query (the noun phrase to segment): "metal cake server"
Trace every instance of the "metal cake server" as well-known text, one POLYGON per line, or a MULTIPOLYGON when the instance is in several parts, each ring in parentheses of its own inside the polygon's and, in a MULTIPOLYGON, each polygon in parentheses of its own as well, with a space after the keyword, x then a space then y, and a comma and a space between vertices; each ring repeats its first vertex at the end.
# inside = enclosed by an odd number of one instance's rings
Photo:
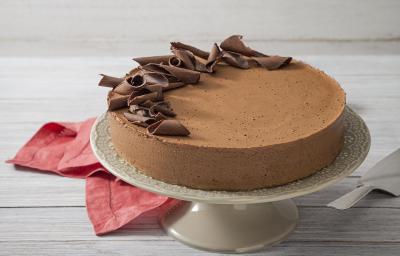
POLYGON ((342 210, 350 208, 365 196, 372 190, 377 189, 385 191, 395 196, 400 196, 400 149, 398 149, 381 160, 370 169, 361 177, 360 181, 360 185, 352 191, 335 200, 328 204, 327 206, 342 210))

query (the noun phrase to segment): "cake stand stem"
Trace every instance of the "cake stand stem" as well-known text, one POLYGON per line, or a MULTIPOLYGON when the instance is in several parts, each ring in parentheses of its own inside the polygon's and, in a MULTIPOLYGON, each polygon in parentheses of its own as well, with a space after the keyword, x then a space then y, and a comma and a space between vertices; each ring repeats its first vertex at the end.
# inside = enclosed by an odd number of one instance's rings
POLYGON ((289 234, 293 231, 298 221, 298 211, 296 206, 291 199, 266 203, 252 204, 210 204, 204 203, 183 201, 171 209, 161 217, 160 222, 166 232, 177 240, 189 246, 204 250, 216 252, 240 253, 259 250, 277 243, 281 241, 289 234))

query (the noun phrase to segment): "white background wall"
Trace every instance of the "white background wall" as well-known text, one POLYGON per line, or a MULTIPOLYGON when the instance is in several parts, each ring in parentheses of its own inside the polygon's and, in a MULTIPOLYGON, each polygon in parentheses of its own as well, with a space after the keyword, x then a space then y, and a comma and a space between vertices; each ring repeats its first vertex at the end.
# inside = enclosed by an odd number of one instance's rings
POLYGON ((218 41, 231 34, 243 34, 251 45, 265 52, 285 54, 381 54, 400 53, 400 0, 268 0, 204 0, 200 1, 176 0, 141 1, 117 0, 108 1, 72 0, 0 0, 0 56, 128 56, 164 53, 168 51, 168 42, 172 40, 180 40, 192 43, 205 48, 209 47, 211 42, 218 41))

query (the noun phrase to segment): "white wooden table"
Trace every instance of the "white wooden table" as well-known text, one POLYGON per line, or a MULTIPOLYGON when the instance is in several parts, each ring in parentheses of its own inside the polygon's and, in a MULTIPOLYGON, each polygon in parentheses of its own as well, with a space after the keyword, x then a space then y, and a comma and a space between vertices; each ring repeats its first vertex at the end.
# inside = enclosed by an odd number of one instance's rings
MULTIPOLYGON (((0 62, 0 250, 0 255, 112 255, 205 255, 209 254, 182 245, 169 237, 160 229, 154 214, 143 216, 117 232, 100 237, 94 235, 85 210, 84 181, 19 169, 4 163, 6 159, 12 157, 20 146, 46 121, 76 121, 100 114, 106 109, 105 99, 106 89, 96 87, 99 78, 98 73, 117 75, 123 74, 134 64, 127 58, 25 58, 1 57, 0 62)), ((389 56, 296 56, 324 70, 336 78, 346 90, 348 105, 360 114, 369 126, 372 137, 372 146, 368 158, 355 173, 338 184, 319 192, 295 199, 300 208, 300 223, 295 231, 285 242, 254 255, 400 255, 400 200, 378 192, 373 193, 350 210, 342 211, 326 208, 326 204, 354 187, 359 176, 386 154, 400 147, 400 55, 389 56)))

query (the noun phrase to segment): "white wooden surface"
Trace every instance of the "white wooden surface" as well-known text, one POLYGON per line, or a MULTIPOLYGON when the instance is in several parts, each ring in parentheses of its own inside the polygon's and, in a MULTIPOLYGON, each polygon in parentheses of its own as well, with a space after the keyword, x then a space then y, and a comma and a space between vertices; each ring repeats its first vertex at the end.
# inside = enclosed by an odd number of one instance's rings
POLYGON ((180 0, 157 0, 153 1, 133 0, 11 0, 1 0, 0 5, 0 55, 15 56, 80 56, 84 55, 101 56, 121 56, 158 54, 168 50, 167 42, 174 40, 184 40, 208 49, 214 41, 219 41, 230 34, 242 34, 260 51, 283 54, 348 53, 400 53, 400 14, 400 0, 332 0, 328 1, 314 0, 204 0, 200 1, 180 0))
MULTIPOLYGON (((56 58, 14 57, 0 57, 0 251, 0 255, 190 255, 210 255, 187 247, 167 237, 159 227, 154 214, 144 216, 117 232, 101 237, 96 237, 87 218, 84 199, 84 181, 66 178, 16 168, 3 163, 5 159, 12 157, 18 148, 45 122, 52 120, 81 120, 104 112, 106 90, 97 87, 98 73, 104 72, 117 75, 122 74, 134 65, 129 58, 71 57, 56 58)), ((371 130, 372 140, 371 151, 366 161, 354 174, 338 184, 319 192, 295 199, 299 206, 301 219, 298 228, 285 242, 254 255, 400 255, 400 200, 381 193, 374 193, 348 211, 338 211, 324 206, 330 201, 338 197, 355 186, 358 176, 382 157, 400 146, 400 56, 350 56, 307 56, 298 57, 326 71, 337 79, 347 92, 348 104, 364 118, 371 130)))

